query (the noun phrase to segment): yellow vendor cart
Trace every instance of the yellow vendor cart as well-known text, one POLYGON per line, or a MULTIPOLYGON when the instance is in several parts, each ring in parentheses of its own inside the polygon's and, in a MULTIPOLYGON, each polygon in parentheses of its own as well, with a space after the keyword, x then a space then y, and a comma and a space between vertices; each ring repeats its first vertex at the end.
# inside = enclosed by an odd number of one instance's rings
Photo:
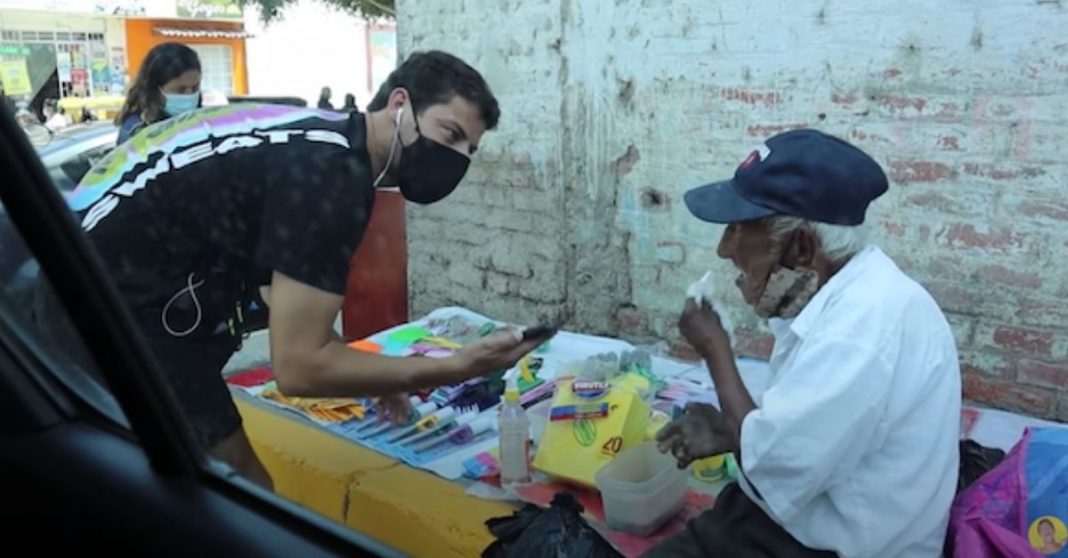
POLYGON ((80 122, 87 110, 94 120, 105 121, 114 119, 121 109, 125 100, 124 96, 97 96, 95 97, 67 97, 58 101, 58 106, 63 109, 73 122, 80 122))

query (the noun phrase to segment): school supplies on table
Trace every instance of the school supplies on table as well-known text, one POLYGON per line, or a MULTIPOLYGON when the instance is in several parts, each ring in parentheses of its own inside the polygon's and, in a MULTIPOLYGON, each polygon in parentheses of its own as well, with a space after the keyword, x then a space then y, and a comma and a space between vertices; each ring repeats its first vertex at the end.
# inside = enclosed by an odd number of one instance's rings
POLYGON ((263 390, 261 397, 286 406, 304 411, 309 417, 321 423, 337 423, 352 420, 361 420, 365 415, 366 409, 358 400, 347 398, 306 398, 285 396, 275 388, 263 390))
POLYGON ((551 476, 589 487, 594 486, 595 474, 621 451, 644 440, 651 409, 641 396, 642 387, 648 388, 648 383, 642 378, 629 373, 610 382, 602 382, 568 379, 558 381, 552 408, 567 408, 584 409, 591 405, 608 409, 606 416, 586 417, 576 413, 574 418, 569 420, 565 418, 549 421, 534 460, 534 467, 551 476))

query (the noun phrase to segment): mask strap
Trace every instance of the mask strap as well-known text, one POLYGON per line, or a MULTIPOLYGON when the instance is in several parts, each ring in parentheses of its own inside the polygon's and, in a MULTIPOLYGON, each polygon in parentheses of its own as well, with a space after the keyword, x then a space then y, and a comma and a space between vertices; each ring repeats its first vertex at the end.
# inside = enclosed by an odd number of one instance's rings
POLYGON ((403 111, 403 107, 398 109, 395 124, 395 132, 387 160, 382 170, 371 186, 373 189, 377 189, 377 187, 388 171, 394 158, 397 147, 400 141, 400 125, 403 111))
POLYGON ((184 337, 190 334, 199 326, 202 319, 202 309, 199 301, 195 293, 196 289, 204 285, 205 281, 201 280, 194 282, 194 273, 190 273, 187 279, 187 286, 180 290, 166 303, 161 312, 161 321, 164 329, 171 335, 175 337, 184 337), (167 315, 171 306, 187 291, 194 304, 196 316, 194 322, 188 329, 181 331, 177 331, 171 328, 167 319, 167 315))

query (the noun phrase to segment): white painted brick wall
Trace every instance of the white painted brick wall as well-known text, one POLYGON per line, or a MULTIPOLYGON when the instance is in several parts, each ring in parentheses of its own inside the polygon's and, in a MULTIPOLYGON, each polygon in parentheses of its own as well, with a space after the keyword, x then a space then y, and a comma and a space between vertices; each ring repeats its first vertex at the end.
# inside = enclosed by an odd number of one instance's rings
MULTIPOLYGON (((977 400, 1068 419, 1068 313, 1063 302, 1068 292, 1068 212, 1065 126, 1068 122, 1068 7, 1061 1, 865 0, 710 2, 706 0, 468 0, 453 2, 399 0, 401 49, 443 48, 462 56, 484 72, 502 103, 501 130, 487 136, 466 183, 446 203, 410 211, 412 305, 415 314, 445 303, 458 303, 525 324, 552 313, 568 317, 570 327, 632 338, 676 337, 675 321, 685 287, 710 267, 729 285, 734 272, 713 254, 721 230, 690 217, 681 200, 687 187, 730 176, 739 160, 765 137, 796 126, 813 126, 853 141, 879 160, 893 180, 891 191, 873 207, 869 220, 882 247, 936 295, 956 329, 964 367, 966 395, 977 400)), ((742 353, 765 355, 770 345, 765 331, 731 287, 722 289, 725 306, 737 328, 742 353)))

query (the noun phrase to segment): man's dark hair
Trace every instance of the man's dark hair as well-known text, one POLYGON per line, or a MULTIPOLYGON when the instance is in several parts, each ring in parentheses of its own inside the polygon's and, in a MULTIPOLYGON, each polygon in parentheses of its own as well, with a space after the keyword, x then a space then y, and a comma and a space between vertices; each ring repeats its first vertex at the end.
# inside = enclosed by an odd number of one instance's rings
POLYGON ((414 110, 418 114, 431 105, 449 102, 456 94, 477 106, 487 130, 495 129, 501 114, 498 103, 482 76, 473 68, 462 60, 450 54, 437 50, 413 53, 397 68, 391 73, 367 107, 368 112, 381 110, 387 106, 389 94, 398 87, 408 90, 414 110))

